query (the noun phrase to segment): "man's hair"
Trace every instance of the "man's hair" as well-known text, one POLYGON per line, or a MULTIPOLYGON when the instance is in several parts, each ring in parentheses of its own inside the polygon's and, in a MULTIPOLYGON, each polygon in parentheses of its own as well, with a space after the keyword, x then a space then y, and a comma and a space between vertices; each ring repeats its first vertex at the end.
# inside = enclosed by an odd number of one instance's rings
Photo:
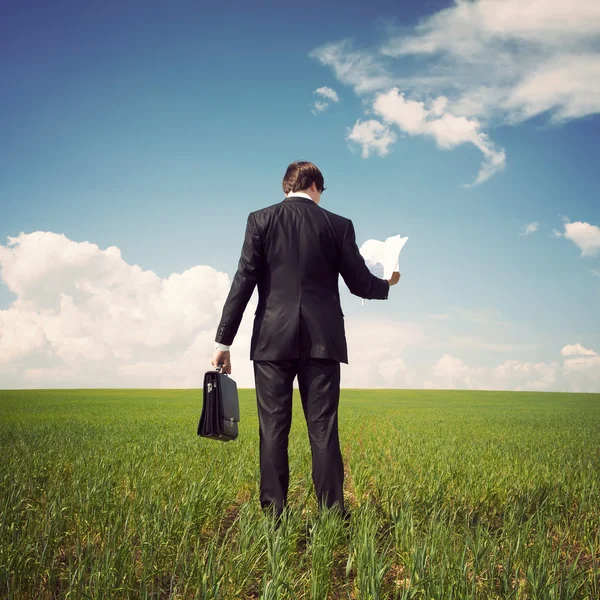
POLYGON ((323 175, 316 165, 307 161, 295 161, 288 166, 282 182, 282 186, 283 190, 286 195, 290 193, 310 188, 314 182, 318 190, 321 192, 325 190, 323 175))

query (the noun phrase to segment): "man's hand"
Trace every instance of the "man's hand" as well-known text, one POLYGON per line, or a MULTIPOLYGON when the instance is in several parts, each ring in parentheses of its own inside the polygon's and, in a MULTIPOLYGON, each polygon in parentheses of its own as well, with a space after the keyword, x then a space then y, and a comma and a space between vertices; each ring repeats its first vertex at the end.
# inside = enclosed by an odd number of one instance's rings
POLYGON ((400 279, 400 273, 398 272, 393 272, 391 279, 388 280, 390 286, 392 286, 398 283, 400 279))
POLYGON ((231 368, 230 351, 214 350, 212 359, 211 364, 216 368, 219 364, 223 364, 221 371, 223 373, 231 374, 231 368))

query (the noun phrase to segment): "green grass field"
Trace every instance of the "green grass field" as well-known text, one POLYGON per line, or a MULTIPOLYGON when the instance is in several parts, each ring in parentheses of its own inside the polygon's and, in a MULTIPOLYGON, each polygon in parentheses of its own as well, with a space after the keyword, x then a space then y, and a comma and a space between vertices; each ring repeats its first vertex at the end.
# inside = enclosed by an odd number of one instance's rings
POLYGON ((461 598, 600 599, 600 395, 448 391, 342 390, 340 432, 346 469, 345 494, 353 516, 348 530, 334 513, 318 519, 310 471, 310 450, 299 398, 295 397, 290 449, 290 511, 279 530, 261 514, 258 501, 258 424, 253 390, 240 390, 242 417, 239 440, 225 444, 195 436, 202 401, 199 390, 56 390, 48 391, 0 391, 0 598, 265 598, 374 598, 456 599, 461 598))

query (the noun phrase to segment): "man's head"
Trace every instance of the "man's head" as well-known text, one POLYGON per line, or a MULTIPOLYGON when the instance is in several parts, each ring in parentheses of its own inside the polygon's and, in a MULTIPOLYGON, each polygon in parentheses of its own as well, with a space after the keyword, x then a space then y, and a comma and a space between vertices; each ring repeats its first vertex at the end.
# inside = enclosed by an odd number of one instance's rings
POLYGON ((303 192, 308 194, 318 204, 320 200, 320 195, 325 189, 323 176, 320 170, 313 163, 306 161, 295 161, 288 166, 282 182, 283 191, 287 195, 293 192, 303 192))

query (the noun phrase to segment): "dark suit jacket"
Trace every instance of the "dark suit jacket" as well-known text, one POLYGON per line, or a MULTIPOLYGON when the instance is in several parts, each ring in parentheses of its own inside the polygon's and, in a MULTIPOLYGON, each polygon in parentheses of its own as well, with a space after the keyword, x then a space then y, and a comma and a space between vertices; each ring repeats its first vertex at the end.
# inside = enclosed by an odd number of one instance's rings
POLYGON ((343 313, 341 309, 337 277, 341 274, 351 293, 367 299, 388 299, 389 282, 371 275, 357 247, 352 221, 322 208, 313 201, 303 197, 289 197, 281 202, 251 213, 248 217, 244 241, 237 271, 224 306, 215 341, 228 345, 232 343, 237 332, 246 306, 256 285, 258 286, 259 300, 255 316, 251 345, 250 359, 259 361, 293 359, 303 356, 332 359, 344 363, 348 362, 343 313))

